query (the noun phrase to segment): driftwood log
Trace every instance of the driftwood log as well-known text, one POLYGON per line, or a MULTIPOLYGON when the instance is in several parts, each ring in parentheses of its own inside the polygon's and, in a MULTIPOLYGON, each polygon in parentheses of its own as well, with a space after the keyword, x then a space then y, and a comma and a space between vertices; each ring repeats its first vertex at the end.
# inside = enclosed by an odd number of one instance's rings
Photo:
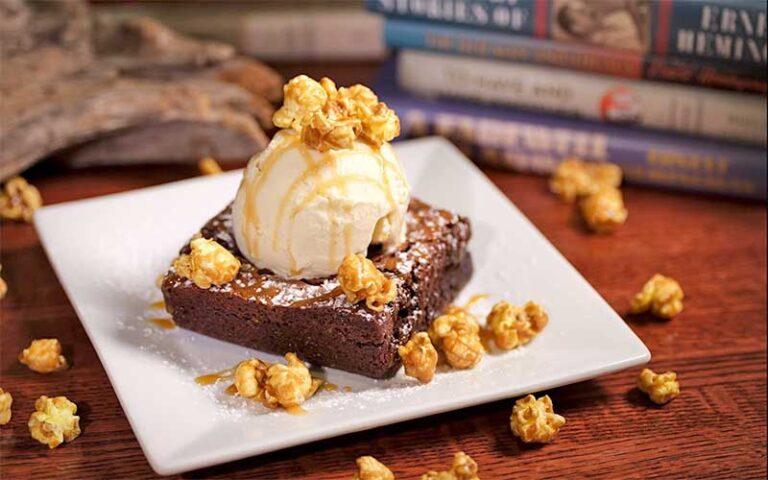
POLYGON ((272 103, 280 100, 283 80, 272 70, 257 61, 236 56, 231 46, 215 42, 199 41, 177 34, 151 19, 137 18, 114 23, 94 21, 85 2, 77 0, 26 3, 20 0, 2 0, 0 6, 0 177, 4 179, 51 155, 74 165, 113 164, 144 162, 182 162, 210 155, 223 159, 244 159, 263 148, 268 140, 263 130, 271 127, 272 103))

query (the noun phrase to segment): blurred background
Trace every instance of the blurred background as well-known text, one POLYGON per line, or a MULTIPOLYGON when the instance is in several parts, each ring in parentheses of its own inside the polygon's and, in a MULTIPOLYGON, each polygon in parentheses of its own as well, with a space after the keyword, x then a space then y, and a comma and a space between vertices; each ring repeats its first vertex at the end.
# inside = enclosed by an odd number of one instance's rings
POLYGON ((692 192, 761 200, 766 198, 766 2, 749 0, 654 1, 646 0, 282 0, 73 0, 67 1, 1 0, 2 116, 0 175, 4 180, 34 167, 33 176, 41 170, 176 163, 194 165, 205 156, 237 167, 265 146, 272 131, 271 114, 281 101, 283 82, 294 75, 329 76, 341 85, 367 83, 401 116, 403 139, 428 135, 445 135, 481 166, 530 174, 548 174, 565 158, 618 163, 629 183, 692 192))

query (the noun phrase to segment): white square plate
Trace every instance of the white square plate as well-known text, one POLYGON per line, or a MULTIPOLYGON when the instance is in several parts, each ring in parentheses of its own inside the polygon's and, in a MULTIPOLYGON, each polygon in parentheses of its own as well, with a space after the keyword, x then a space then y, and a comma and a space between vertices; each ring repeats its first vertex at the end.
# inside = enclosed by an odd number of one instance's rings
POLYGON ((171 474, 221 463, 334 436, 568 384, 649 361, 649 351, 601 297, 510 202, 470 161, 448 142, 436 137, 396 144, 396 149, 404 162, 414 195, 435 205, 460 212, 471 219, 474 235, 470 244, 476 270, 460 301, 477 292, 492 295, 480 312, 502 297, 518 304, 534 298, 550 313, 550 323, 540 336, 524 348, 501 354, 490 354, 472 371, 440 371, 433 382, 423 387, 400 374, 391 380, 378 381, 336 370, 326 370, 326 378, 335 385, 352 387, 352 392, 322 390, 304 405, 309 414, 297 416, 264 408, 224 392, 225 385, 202 387, 194 382, 195 376, 228 368, 248 356, 258 356, 274 361, 278 358, 180 329, 162 330, 147 322, 154 314, 148 304, 161 298, 154 279, 165 270, 178 250, 201 225, 233 199, 242 172, 202 177, 142 190, 46 207, 36 212, 35 223, 52 264, 102 362, 133 429, 153 469, 160 474, 171 474))

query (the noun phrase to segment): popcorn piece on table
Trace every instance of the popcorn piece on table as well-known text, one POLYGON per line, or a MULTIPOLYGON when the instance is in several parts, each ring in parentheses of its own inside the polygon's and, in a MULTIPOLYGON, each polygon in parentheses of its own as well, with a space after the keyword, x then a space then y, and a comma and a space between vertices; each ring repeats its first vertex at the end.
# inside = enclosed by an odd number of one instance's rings
POLYGON ((657 273, 645 284, 641 292, 637 293, 631 301, 631 313, 640 313, 649 311, 656 316, 669 319, 680 313, 683 309, 683 303, 684 293, 679 283, 672 278, 657 273))
POLYGON ((531 301, 527 302, 523 308, 512 305, 505 301, 499 301, 492 309, 487 318, 487 326, 492 333, 497 347, 505 349, 513 349, 529 342, 544 329, 548 322, 548 315, 540 305, 531 301))
POLYGON ((442 351, 448 364, 455 368, 465 369, 474 367, 482 358, 484 350, 479 333, 480 328, 476 321, 469 315, 462 311, 454 309, 450 312, 440 316, 429 326, 429 335, 434 345, 442 351))
POLYGON ((572 202, 579 197, 592 194, 604 187, 619 187, 622 180, 622 171, 617 165, 609 163, 587 163, 577 159, 567 159, 559 164, 549 181, 550 190, 565 201, 572 202))
POLYGON ((266 372, 264 402, 265 406, 276 408, 280 406, 287 408, 300 405, 314 393, 313 386, 313 380, 307 366, 293 353, 286 353, 287 365, 275 364, 269 367, 266 372))
POLYGON ((378 97, 368 88, 359 84, 346 88, 337 88, 334 82, 327 78, 323 78, 318 82, 304 75, 299 75, 288 82, 284 87, 284 104, 273 116, 273 123, 280 128, 292 128, 301 134, 302 139, 307 145, 320 151, 335 149, 350 148, 356 139, 362 140, 375 146, 379 146, 399 135, 400 127, 399 120, 395 113, 383 103, 378 101, 378 97))
POLYGON ((655 403, 661 405, 667 403, 678 396, 680 393, 679 383, 675 372, 669 371, 662 374, 657 374, 646 367, 641 373, 636 384, 640 390, 649 395, 650 399, 655 403))
POLYGON ((580 201, 579 205, 581 214, 587 226, 593 231, 599 233, 611 233, 624 224, 628 216, 628 212, 624 205, 622 193, 618 188, 612 187, 604 187, 584 197, 580 201))
POLYGON ((537 399, 531 394, 517 400, 513 408, 510 420, 513 434, 526 443, 546 443, 550 442, 566 422, 565 418, 554 413, 551 398, 547 395, 537 399))
POLYGON ((234 379, 236 388, 239 395, 250 398, 256 398, 262 401, 264 397, 264 384, 268 370, 270 365, 256 358, 252 358, 239 363, 234 374, 234 379))
POLYGON ((395 299, 397 292, 396 283, 377 269, 371 260, 360 254, 353 254, 345 257, 338 270, 338 279, 341 289, 352 304, 365 300, 367 308, 376 312, 382 311, 385 305, 395 299))
POLYGON ((8 180, 5 184, 2 193, 0 193, 0 218, 18 221, 31 222, 34 212, 43 205, 42 198, 37 188, 30 184, 23 177, 17 176, 8 180))
POLYGON ((230 252, 213 240, 202 238, 195 238, 190 243, 191 250, 189 254, 182 254, 174 261, 173 266, 177 274, 190 279, 199 287, 206 289, 213 285, 220 285, 233 281, 241 266, 240 261, 230 252))
POLYGON ((10 420, 12 415, 12 411, 11 409, 13 401, 12 395, 0 388, 0 425, 6 425, 10 420))
POLYGON ((58 339, 37 339, 32 341, 30 345, 22 351, 18 358, 21 363, 28 366, 33 371, 46 374, 66 369, 68 365, 66 358, 62 354, 62 348, 58 339))
POLYGON ((395 476, 387 467, 372 456, 364 456, 357 458, 356 462, 358 469, 358 471, 353 478, 353 480, 395 480, 395 476))
POLYGON ((76 415, 77 409, 76 405, 63 396, 53 397, 41 396, 35 403, 36 411, 31 414, 28 425, 31 436, 36 440, 47 445, 52 449, 64 442, 71 442, 81 434, 79 423, 80 417, 76 415))
POLYGON ((211 157, 204 157, 198 161, 198 167, 202 175, 213 175, 222 173, 222 169, 215 159, 211 157))
POLYGON ((478 465, 470 456, 465 453, 460 451, 454 455, 453 462, 450 470, 441 472, 431 471, 421 476, 421 480, 479 480, 478 473, 478 465))
MULTIPOLYGON (((6 296, 7 292, 7 285, 3 278, 1 276, 0 278, 0 300, 4 298, 6 296)), ((2 270, 2 266, 0 263, 0 273, 2 270)))
POLYGON ((438 354, 429 337, 426 332, 419 332, 411 336, 406 344, 399 347, 398 351, 404 367, 406 375, 417 379, 424 384, 431 382, 435 372, 438 358, 438 354))

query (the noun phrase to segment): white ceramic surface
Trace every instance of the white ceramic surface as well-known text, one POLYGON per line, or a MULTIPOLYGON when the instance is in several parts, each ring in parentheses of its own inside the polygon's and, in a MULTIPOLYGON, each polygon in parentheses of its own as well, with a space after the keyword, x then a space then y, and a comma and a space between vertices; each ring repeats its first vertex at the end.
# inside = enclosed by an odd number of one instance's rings
POLYGON ((352 392, 322 391, 304 405, 309 414, 302 416, 270 411, 224 392, 225 383, 204 388, 194 382, 195 376, 224 369, 247 357, 257 355, 274 361, 278 358, 180 329, 162 330, 147 322, 158 313, 148 305, 161 297, 154 283, 180 248, 201 225, 233 199, 242 172, 202 177, 146 189, 46 207, 37 212, 34 220, 48 256, 100 358, 133 429, 153 469, 160 474, 171 474, 226 462, 316 440, 564 385, 647 362, 650 352, 600 296, 488 179, 450 143, 437 137, 399 143, 395 148, 404 161, 414 195, 435 205, 460 212, 471 219, 474 234, 470 246, 477 271, 459 301, 474 293, 491 293, 491 299, 476 308, 484 314, 494 301, 504 298, 518 304, 534 298, 550 313, 550 323, 540 336, 524 348, 501 354, 487 355, 475 370, 439 372, 432 383, 422 386, 400 374, 389 381, 377 381, 336 370, 324 371, 329 382, 352 388, 352 392))

